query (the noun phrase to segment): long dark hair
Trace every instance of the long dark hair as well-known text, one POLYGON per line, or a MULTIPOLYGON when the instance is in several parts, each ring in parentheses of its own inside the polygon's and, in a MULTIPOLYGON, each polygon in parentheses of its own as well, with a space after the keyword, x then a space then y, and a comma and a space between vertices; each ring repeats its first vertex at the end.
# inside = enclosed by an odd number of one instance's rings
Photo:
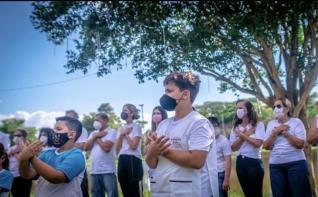
MULTIPOLYGON (((47 127, 41 128, 39 134, 38 138, 39 140, 43 132, 44 133, 45 133, 48 138, 52 133, 53 135, 54 131, 54 130, 50 128, 47 127)), ((47 146, 53 146, 52 142, 49 140, 48 139, 47 146)))
MULTIPOLYGON (((155 110, 156 110, 160 111, 162 119, 162 120, 167 119, 168 115, 167 117, 167 113, 165 109, 160 106, 156 106, 153 110, 152 112, 152 116, 155 110)), ((154 124, 153 119, 151 119, 151 131, 156 131, 157 127, 155 123, 154 124)))
MULTIPOLYGON (((236 105, 241 102, 244 102, 245 106, 247 110, 247 114, 249 121, 249 122, 253 127, 256 126, 256 125, 258 121, 258 116, 255 109, 253 105, 250 101, 243 99, 239 99, 236 103, 236 105)), ((238 126, 238 125, 242 123, 242 120, 237 117, 236 112, 235 114, 235 118, 234 116, 233 124, 234 128, 238 126)))
POLYGON ((9 170, 9 159, 7 154, 5 150, 4 151, 4 146, 1 142, 0 145, 0 157, 3 157, 4 155, 4 162, 2 164, 2 168, 8 170, 9 170))

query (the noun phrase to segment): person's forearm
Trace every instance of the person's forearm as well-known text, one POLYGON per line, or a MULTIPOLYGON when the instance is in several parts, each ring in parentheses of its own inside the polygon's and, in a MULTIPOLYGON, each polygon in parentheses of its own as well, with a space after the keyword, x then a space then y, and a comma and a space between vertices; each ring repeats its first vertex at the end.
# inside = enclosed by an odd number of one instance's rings
POLYGON ((267 150, 271 150, 274 143, 277 137, 277 135, 273 133, 263 142, 263 148, 267 150))
POLYGON ((308 135, 308 140, 307 138, 308 143, 313 144, 317 143, 318 141, 318 128, 316 128, 315 124, 311 126, 310 131, 308 135))
POLYGON ((25 179, 31 179, 35 177, 36 175, 36 173, 33 168, 30 167, 30 165, 29 160, 20 160, 19 165, 19 172, 21 177, 25 179))
POLYGON ((131 139, 129 135, 126 135, 125 138, 127 141, 130 147, 130 148, 134 150, 138 148, 139 140, 137 137, 132 138, 131 139))
POLYGON ((120 135, 116 143, 115 144, 116 154, 118 155, 122 146, 122 144, 124 137, 123 135, 120 135))
POLYGON ((55 169, 49 165, 35 157, 34 156, 31 160, 31 162, 34 168, 38 174, 48 181, 55 184, 68 182, 67 181, 67 177, 64 174, 64 173, 55 169))
POLYGON ((97 144, 104 150, 102 151, 109 152, 110 152, 111 148, 112 150, 113 143, 109 142, 108 144, 108 142, 104 142, 99 138, 97 139, 96 140, 97 144))
POLYGON ((84 150, 86 151, 91 150, 93 145, 95 141, 95 138, 93 137, 89 139, 85 142, 84 146, 84 150))
MULTIPOLYGON (((197 151, 184 151, 174 150, 170 150, 166 153, 168 154, 162 155, 165 157, 174 163, 175 163, 181 166, 195 169, 199 169, 203 167, 205 163, 208 151, 207 153, 200 157, 198 157, 193 153, 197 151)), ((199 151, 202 152, 206 152, 204 151, 199 151)))
POLYGON ((230 180, 231 166, 231 155, 227 156, 225 156, 225 173, 224 180, 228 181, 230 180))
POLYGON ((299 149, 302 149, 303 148, 305 143, 304 140, 302 140, 292 135, 287 132, 286 131, 283 135, 286 137, 290 144, 299 149))
POLYGON ((256 148, 259 148, 262 144, 262 140, 255 139, 250 137, 250 136, 243 134, 242 134, 241 138, 245 141, 247 142, 256 148))
POLYGON ((238 139, 232 143, 231 148, 233 151, 236 151, 240 148, 244 141, 242 138, 238 137, 238 139))
POLYGON ((145 160, 149 167, 153 169, 155 169, 157 166, 158 161, 158 157, 153 157, 146 155, 145 160))

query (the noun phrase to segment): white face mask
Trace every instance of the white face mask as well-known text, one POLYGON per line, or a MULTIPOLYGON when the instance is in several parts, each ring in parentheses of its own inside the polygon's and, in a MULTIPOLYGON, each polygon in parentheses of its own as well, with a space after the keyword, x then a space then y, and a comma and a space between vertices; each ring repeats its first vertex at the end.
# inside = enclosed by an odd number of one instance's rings
POLYGON ((275 107, 273 111, 273 114, 276 119, 282 117, 284 114, 282 106, 281 108, 279 108, 275 107))
POLYGON ((98 121, 94 121, 93 125, 94 129, 99 130, 102 128, 102 124, 98 121))
POLYGON ((39 140, 45 144, 47 144, 48 140, 48 136, 41 136, 39 140))
POLYGON ((245 110, 243 109, 237 109, 236 114, 239 119, 242 119, 243 118, 245 114, 245 110))
POLYGON ((23 141, 22 137, 13 137, 13 141, 15 144, 19 144, 23 141))

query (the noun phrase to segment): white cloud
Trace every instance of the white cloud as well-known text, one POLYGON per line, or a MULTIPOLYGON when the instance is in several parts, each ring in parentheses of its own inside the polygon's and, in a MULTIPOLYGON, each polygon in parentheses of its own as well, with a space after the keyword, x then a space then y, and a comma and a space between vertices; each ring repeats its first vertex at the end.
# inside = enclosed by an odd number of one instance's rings
POLYGON ((11 114, 7 115, 3 114, 0 114, 0 121, 4 119, 11 118, 24 119, 25 121, 25 126, 28 127, 34 127, 38 128, 45 127, 53 127, 55 123, 55 118, 64 115, 64 112, 47 112, 39 110, 40 111, 31 112, 31 113, 23 111, 16 111, 15 114, 11 114))

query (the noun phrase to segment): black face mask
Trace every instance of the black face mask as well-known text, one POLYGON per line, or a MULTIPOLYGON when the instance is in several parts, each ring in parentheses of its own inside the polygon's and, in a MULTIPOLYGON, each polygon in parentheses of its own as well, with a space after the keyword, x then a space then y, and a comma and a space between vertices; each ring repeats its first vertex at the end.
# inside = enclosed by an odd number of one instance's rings
POLYGON ((126 112, 122 112, 120 116, 121 116, 121 119, 126 120, 128 118, 128 114, 126 112))
POLYGON ((172 111, 176 108, 177 104, 176 99, 173 98, 165 94, 160 98, 160 104, 164 109, 168 111, 172 111))
POLYGON ((68 135, 67 133, 59 133, 54 132, 50 133, 48 140, 48 144, 50 144, 57 148, 61 147, 62 146, 69 140, 68 135))

